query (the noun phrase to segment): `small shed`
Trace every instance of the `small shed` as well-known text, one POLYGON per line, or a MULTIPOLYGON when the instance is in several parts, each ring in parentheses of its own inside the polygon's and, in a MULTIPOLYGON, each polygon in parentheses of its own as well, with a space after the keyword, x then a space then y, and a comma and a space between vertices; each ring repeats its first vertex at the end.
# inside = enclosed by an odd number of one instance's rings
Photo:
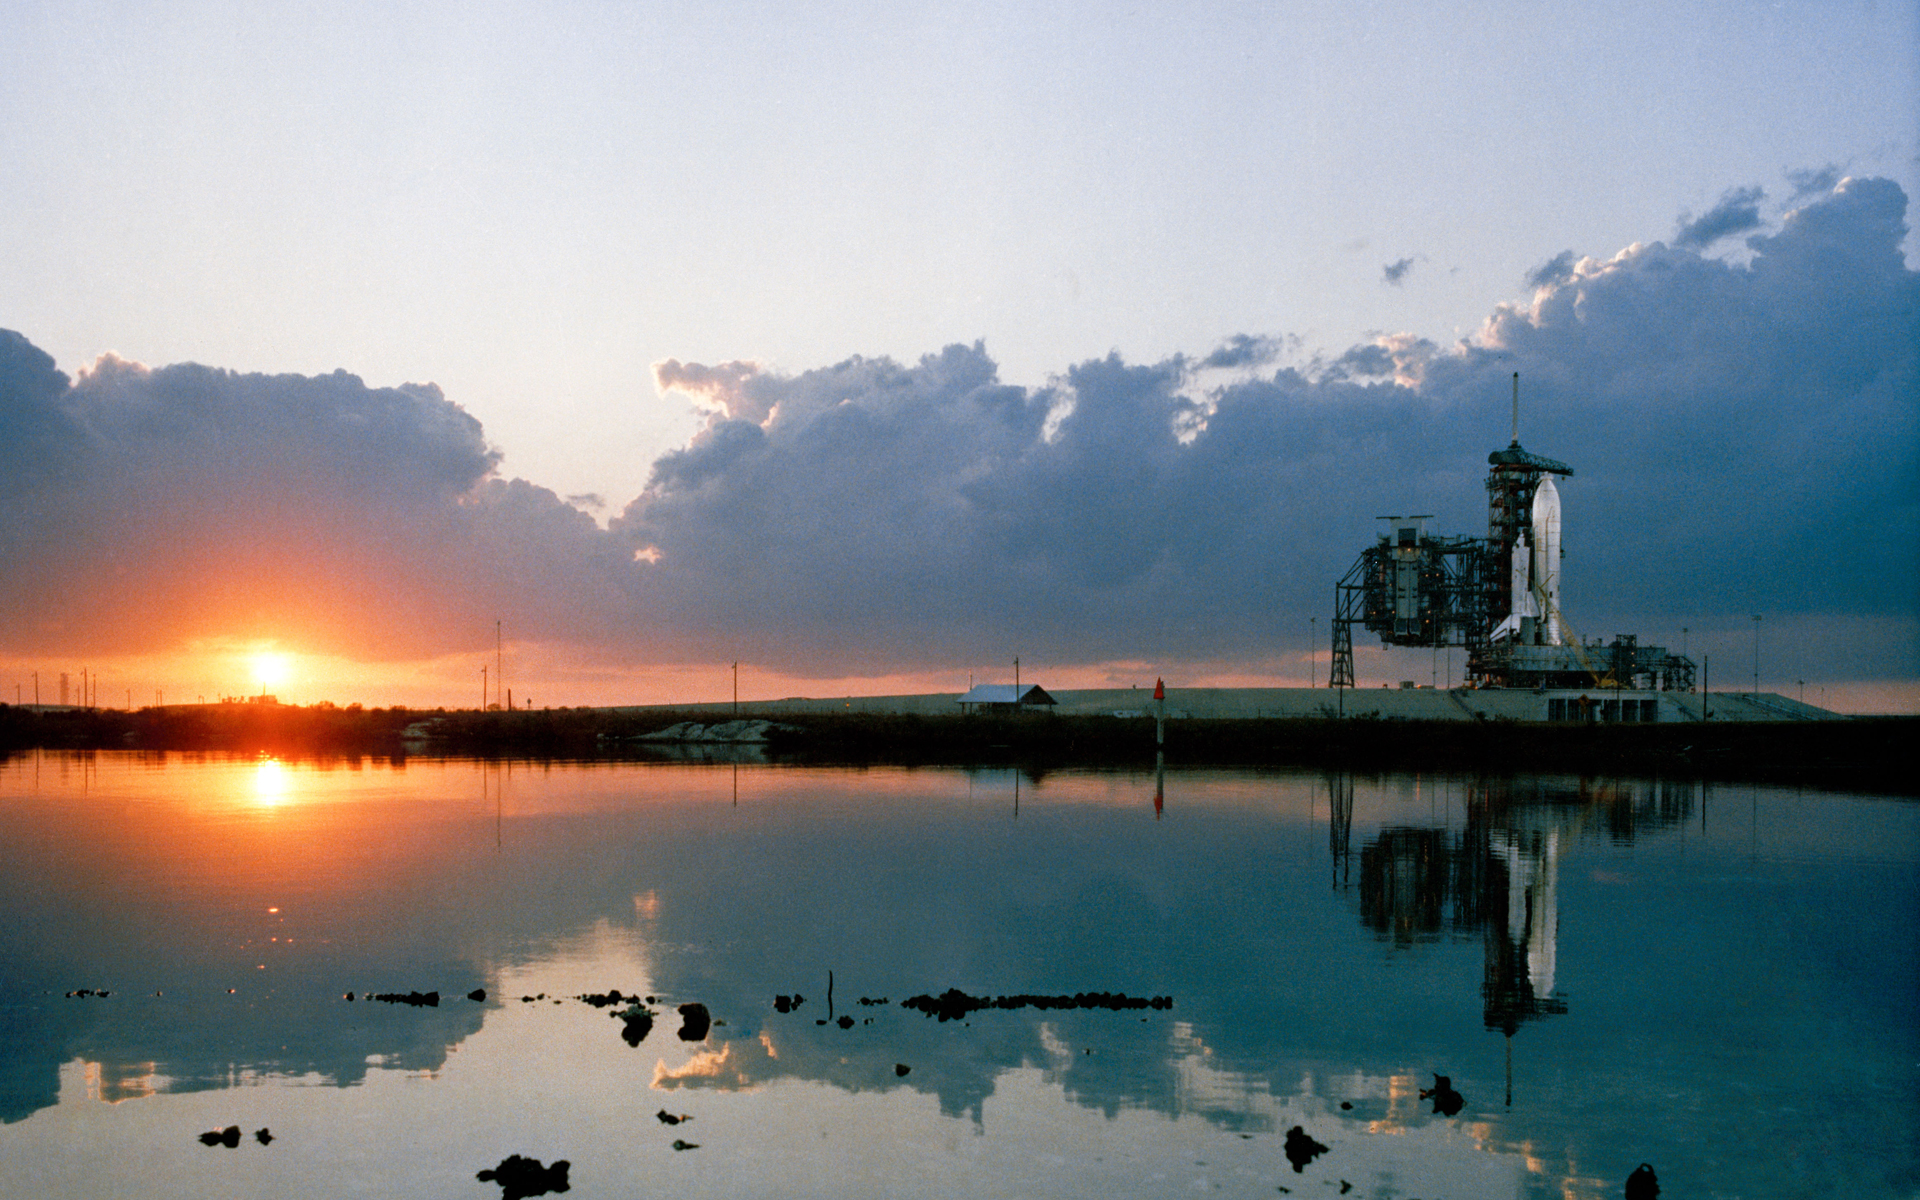
POLYGON ((958 699, 963 713, 1006 713, 1050 708, 1057 702, 1039 685, 981 684, 975 686, 958 699))

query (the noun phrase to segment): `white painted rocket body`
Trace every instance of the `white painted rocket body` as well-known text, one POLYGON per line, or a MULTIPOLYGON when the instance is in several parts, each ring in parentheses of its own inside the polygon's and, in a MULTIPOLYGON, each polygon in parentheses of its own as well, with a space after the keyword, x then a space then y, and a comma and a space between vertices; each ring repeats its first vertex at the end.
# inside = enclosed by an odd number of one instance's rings
MULTIPOLYGON (((1542 601, 1537 607, 1537 614, 1541 619, 1542 643, 1550 645, 1562 645, 1564 640, 1560 612, 1561 568, 1561 514, 1558 493, 1551 475, 1545 475, 1535 491, 1532 507, 1532 587, 1542 601)), ((1519 572, 1519 556, 1516 552, 1516 577, 1519 572)))
POLYGON ((1519 629, 1518 622, 1521 618, 1536 617, 1540 615, 1531 586, 1531 554, 1527 540, 1523 538, 1516 541, 1512 550, 1510 585, 1510 619, 1514 621, 1514 629, 1519 629))

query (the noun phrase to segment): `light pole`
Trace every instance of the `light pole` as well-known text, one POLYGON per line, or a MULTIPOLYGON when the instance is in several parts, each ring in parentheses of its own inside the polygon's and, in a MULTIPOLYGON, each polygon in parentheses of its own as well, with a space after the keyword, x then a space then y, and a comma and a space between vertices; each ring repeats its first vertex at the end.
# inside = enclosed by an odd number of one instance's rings
POLYGON ((1310 675, 1309 688, 1311 689, 1317 686, 1317 617, 1310 617, 1310 675))
POLYGON ((1758 687, 1760 644, 1760 623, 1762 618, 1760 614, 1753 614, 1751 618, 1754 624, 1754 659, 1753 682, 1753 694, 1758 697, 1758 687))

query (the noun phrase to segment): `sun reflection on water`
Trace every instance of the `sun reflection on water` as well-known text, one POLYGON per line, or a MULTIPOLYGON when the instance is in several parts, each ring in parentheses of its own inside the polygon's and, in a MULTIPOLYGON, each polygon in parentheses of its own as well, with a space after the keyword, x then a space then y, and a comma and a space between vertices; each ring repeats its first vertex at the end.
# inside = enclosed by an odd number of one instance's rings
POLYGON ((253 779, 254 800, 259 806, 271 808, 280 806, 288 800, 292 782, 290 774, 284 765, 277 758, 263 757, 256 764, 253 779))

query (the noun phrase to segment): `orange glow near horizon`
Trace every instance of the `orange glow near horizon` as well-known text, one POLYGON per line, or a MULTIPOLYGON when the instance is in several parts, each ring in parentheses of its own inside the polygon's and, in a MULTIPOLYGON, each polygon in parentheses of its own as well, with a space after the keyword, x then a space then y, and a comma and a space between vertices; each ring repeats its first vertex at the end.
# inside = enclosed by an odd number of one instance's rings
MULTIPOLYGON (((470 651, 417 660, 365 661, 292 648, 285 642, 191 644, 174 653, 64 662, 44 660, 0 664, 5 701, 35 702, 34 671, 41 703, 58 703, 58 675, 69 672, 76 694, 83 666, 101 706, 213 703, 225 696, 275 694, 282 704, 467 709, 478 707, 480 693, 475 654, 470 651)), ((723 703, 733 698, 734 678, 731 663, 610 664, 589 647, 508 640, 505 648, 506 680, 516 707, 555 708, 723 703)), ((1169 688, 1306 687, 1310 664, 1314 681, 1324 688, 1329 657, 1323 648, 1311 665, 1304 652, 1258 660, 1194 663, 1127 661, 1061 666, 1025 658, 1021 678, 1051 690, 1150 687, 1163 676, 1169 688)), ((816 676, 763 669, 742 661, 737 675, 741 705, 788 697, 819 698, 961 693, 972 683, 1013 681, 1010 659, 943 670, 914 670, 845 677, 816 676)), ((1813 682, 1780 687, 1763 678, 1762 687, 1833 711, 1860 714, 1920 714, 1920 680, 1813 682)), ((1369 688, 1404 678, 1427 684, 1426 656, 1393 661, 1376 648, 1355 648, 1363 684, 1369 688)), ((477 656, 491 668, 491 653, 477 656)), ((502 682, 489 676, 490 690, 502 682)))

